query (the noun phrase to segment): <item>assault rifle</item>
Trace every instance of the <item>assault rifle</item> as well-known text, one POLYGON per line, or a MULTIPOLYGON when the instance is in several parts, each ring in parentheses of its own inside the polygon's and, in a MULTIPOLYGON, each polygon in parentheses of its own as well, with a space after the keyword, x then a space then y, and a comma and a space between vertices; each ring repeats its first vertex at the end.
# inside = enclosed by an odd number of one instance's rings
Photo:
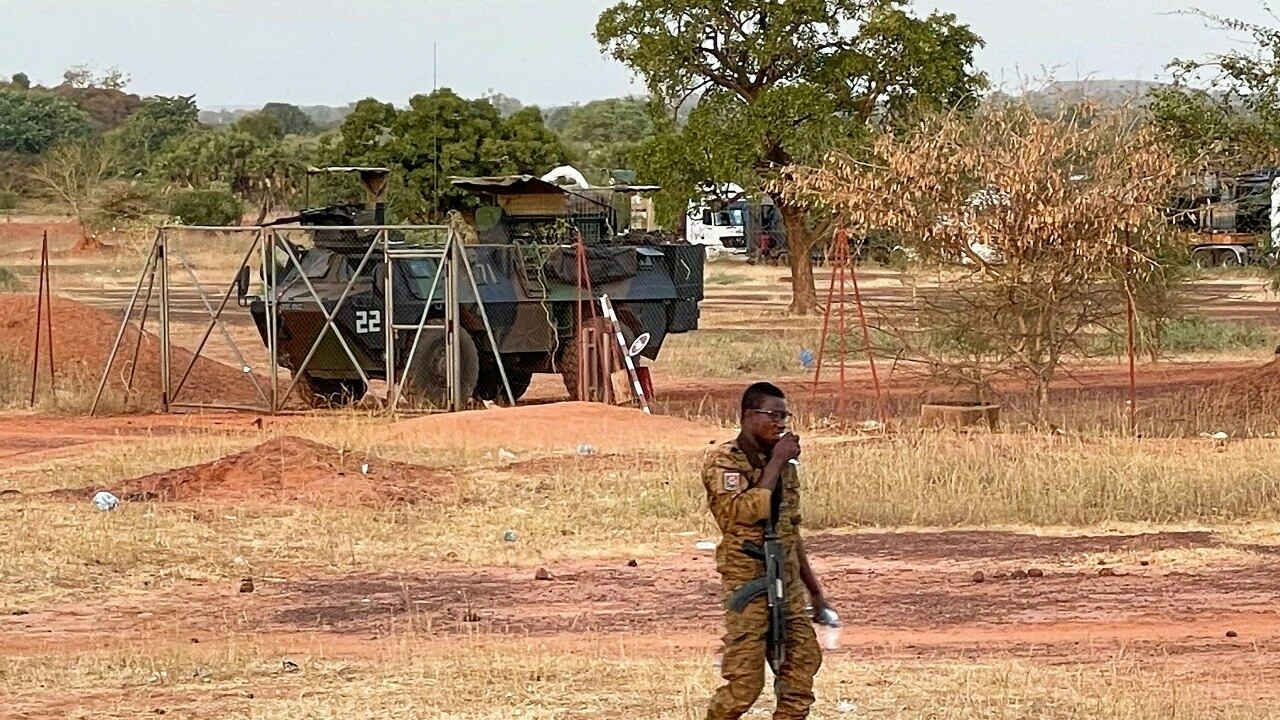
POLYGON ((764 576, 746 583, 731 596, 728 604, 735 612, 742 612, 751 601, 763 594, 767 595, 769 626, 767 640, 767 656, 769 664, 776 675, 785 661, 785 630, 787 606, 784 590, 784 550, 776 532, 776 522, 779 510, 780 486, 775 490, 770 517, 764 526, 763 545, 747 541, 742 546, 744 554, 764 562, 764 576))

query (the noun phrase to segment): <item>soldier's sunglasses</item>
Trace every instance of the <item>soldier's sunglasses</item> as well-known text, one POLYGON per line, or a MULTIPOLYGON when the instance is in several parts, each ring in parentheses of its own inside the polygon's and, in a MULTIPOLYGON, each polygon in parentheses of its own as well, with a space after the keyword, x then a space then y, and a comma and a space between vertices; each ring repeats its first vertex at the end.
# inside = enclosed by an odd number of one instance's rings
POLYGON ((775 421, 781 423, 785 423, 795 416, 788 411, 770 411, 758 409, 750 409, 751 412, 762 414, 768 416, 775 421))

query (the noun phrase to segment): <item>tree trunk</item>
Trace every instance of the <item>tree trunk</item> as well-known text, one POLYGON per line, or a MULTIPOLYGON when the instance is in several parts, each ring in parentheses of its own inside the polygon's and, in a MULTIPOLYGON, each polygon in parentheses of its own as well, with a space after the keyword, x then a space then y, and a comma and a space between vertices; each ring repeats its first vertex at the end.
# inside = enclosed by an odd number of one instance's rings
POLYGON ((791 272, 792 300, 789 310, 792 314, 805 315, 817 308, 817 299, 813 274, 811 251, 814 240, 806 228, 804 208, 778 200, 778 208, 783 217, 787 235, 788 262, 791 272))
POLYGON ((1036 376, 1035 391, 1035 403, 1033 413, 1033 420, 1036 425, 1043 426, 1045 422, 1050 399, 1050 379, 1044 374, 1040 374, 1036 376))

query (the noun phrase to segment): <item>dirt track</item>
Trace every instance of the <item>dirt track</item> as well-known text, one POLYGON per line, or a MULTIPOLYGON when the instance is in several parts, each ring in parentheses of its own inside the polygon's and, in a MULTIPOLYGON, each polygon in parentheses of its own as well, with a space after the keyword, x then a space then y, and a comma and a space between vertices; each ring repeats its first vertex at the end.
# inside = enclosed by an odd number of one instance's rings
MULTIPOLYGON (((1110 576, 1080 562, 1085 553, 1110 553, 1124 557, 1225 546, 1212 532, 1187 532, 1130 536, 1044 537, 1002 531, 814 535, 809 545, 829 595, 846 618, 842 652, 921 658, 1026 656, 1088 663, 1120 648, 1137 655, 1247 657, 1253 662, 1280 638, 1280 585, 1273 562, 1254 566, 1197 568, 1109 563, 1110 576), (990 579, 1029 567, 1043 570, 1043 578, 990 579), (988 579, 977 584, 972 575, 981 569, 988 579)), ((382 638, 411 629, 440 641, 452 636, 540 637, 559 645, 577 642, 667 640, 686 648, 713 651, 718 633, 717 585, 710 553, 691 553, 630 568, 625 560, 584 565, 549 565, 553 580, 535 581, 532 571, 489 567, 428 569, 259 580, 257 592, 242 595, 234 582, 216 585, 186 584, 146 595, 109 598, 0 619, 7 651, 89 649, 114 637, 145 636, 162 643, 214 642, 246 633, 264 637, 320 639, 352 656, 377 652, 382 638)), ((1234 546, 1273 559, 1277 546, 1234 546)), ((1270 662, 1273 676, 1280 680, 1280 665, 1270 662)))

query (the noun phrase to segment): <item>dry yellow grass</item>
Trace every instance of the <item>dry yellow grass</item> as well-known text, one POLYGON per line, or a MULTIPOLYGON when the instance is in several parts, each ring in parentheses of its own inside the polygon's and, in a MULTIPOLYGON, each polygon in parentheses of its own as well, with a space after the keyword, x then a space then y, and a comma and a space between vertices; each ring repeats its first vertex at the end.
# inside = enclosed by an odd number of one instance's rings
MULTIPOLYGON (((0 679, 7 710, 22 717, 133 718, 158 712, 185 718, 449 718, 472 720, 542 719, 611 720, 617 718, 694 720, 703 716, 706 697, 718 682, 710 655, 693 651, 641 650, 606 641, 569 655, 537 641, 462 640, 441 645, 420 637, 403 636, 387 642, 371 659, 334 656, 301 641, 291 648, 269 648, 248 637, 218 645, 160 649, 130 646, 72 655, 57 653, 0 659, 0 679)), ((1234 673, 1227 684, 1211 669, 1173 661, 1136 663, 1119 654, 1090 665, 1058 665, 1011 659, 982 662, 901 660, 895 658, 828 656, 817 682, 819 701, 810 717, 818 720, 841 718, 1022 720, 1248 720, 1272 717, 1280 708, 1263 669, 1234 673)), ((767 717, 773 694, 767 689, 748 718, 767 717)))
MULTIPOLYGON (((0 470, 0 484, 24 491, 24 500, 9 502, 0 518, 0 542, 10 551, 0 556, 0 606, 34 606, 111 587, 138 587, 193 573, 228 579, 243 575, 246 564, 260 574, 295 565, 337 571, 438 563, 516 565, 610 557, 649 557, 677 552, 696 537, 715 538, 699 478, 700 457, 657 450, 614 457, 559 457, 536 465, 510 465, 483 454, 383 440, 384 420, 351 414, 340 420, 315 418, 290 430, 359 454, 455 469, 452 485, 434 502, 388 509, 360 507, 281 507, 131 503, 107 516, 86 502, 50 501, 37 493, 60 487, 86 487, 211 459, 265 440, 266 432, 227 437, 207 432, 102 444, 78 456, 0 470), (501 542, 508 528, 521 538, 517 543, 501 542)), ((1151 527, 1192 524, 1220 526, 1273 519, 1280 510, 1280 481, 1275 470, 1275 441, 1246 441, 1219 452, 1210 443, 1111 439, 1067 441, 1025 436, 916 434, 882 441, 812 446, 803 458, 804 513, 809 529, 1063 526, 1105 530, 1126 522, 1151 527)))

